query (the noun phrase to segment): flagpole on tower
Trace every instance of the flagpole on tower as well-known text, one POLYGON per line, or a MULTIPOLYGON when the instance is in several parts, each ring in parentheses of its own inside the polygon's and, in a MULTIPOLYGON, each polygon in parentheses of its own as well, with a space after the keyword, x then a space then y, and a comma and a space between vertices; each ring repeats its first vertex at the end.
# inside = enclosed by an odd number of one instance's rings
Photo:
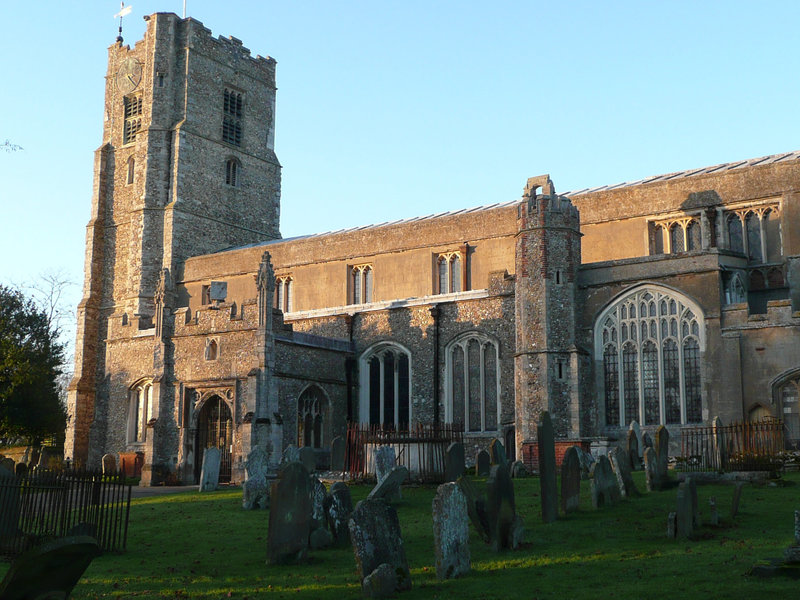
POLYGON ((119 2, 121 7, 120 12, 114 15, 114 19, 115 18, 119 17, 119 23, 118 36, 116 40, 120 45, 123 41, 122 32, 122 21, 123 17, 131 13, 132 6, 125 7, 124 1, 119 2))

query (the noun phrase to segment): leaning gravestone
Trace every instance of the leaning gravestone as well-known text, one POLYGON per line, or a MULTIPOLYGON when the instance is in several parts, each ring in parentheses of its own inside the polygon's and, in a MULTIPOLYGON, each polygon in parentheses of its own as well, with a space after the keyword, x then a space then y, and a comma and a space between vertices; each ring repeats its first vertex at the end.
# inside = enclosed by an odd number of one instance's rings
POLYGON ((536 427, 537 441, 539 452, 539 483, 542 499, 542 521, 549 524, 558 519, 558 492, 556 488, 556 453, 555 436, 553 432, 553 422, 550 418, 550 412, 544 411, 539 419, 539 423, 536 427))
POLYGON ((109 453, 102 456, 102 471, 103 475, 110 475, 115 474, 117 469, 117 465, 116 456, 109 453))
POLYGON ((454 482, 464 474, 465 466, 465 454, 463 444, 456 442, 452 442, 447 448, 445 454, 445 482, 454 482))
POLYGON ((400 487, 403 482, 407 480, 409 475, 408 470, 405 466, 400 466, 392 469, 371 491, 368 496, 369 499, 375 499, 379 498, 390 501, 400 498, 400 487))
POLYGON ((311 527, 312 514, 310 477, 308 472, 300 462, 286 464, 281 473, 281 477, 272 486, 267 545, 267 564, 281 564, 301 560, 306 557, 311 527))
POLYGON ((685 482, 680 484, 677 493, 676 528, 676 535, 680 538, 691 538, 693 535, 693 522, 694 524, 692 505, 692 500, 690 492, 687 487, 685 482))
POLYGON ((641 462, 639 446, 639 442, 635 431, 629 430, 627 434, 626 449, 630 463, 630 470, 635 471, 639 469, 641 465, 641 462))
POLYGON ((0 466, 0 542, 15 537, 18 529, 20 513, 20 486, 17 482, 15 474, 0 466))
POLYGON ((395 449, 391 446, 380 446, 375 449, 373 454, 375 469, 375 474, 377 482, 380 483, 391 471, 395 466, 395 449))
POLYGON ((358 574, 362 582, 384 563, 390 565, 395 575, 395 591, 411 590, 411 577, 404 549, 398 516, 394 508, 382 500, 369 498, 358 503, 349 521, 350 538, 352 542, 358 574))
POLYGON ((640 426, 638 422, 634 420, 630 423, 629 427, 629 431, 633 431, 636 437, 636 441, 638 450, 638 458, 641 459, 643 455, 644 444, 643 439, 643 435, 640 426))
POLYGON ((294 462, 301 462, 300 458, 299 449, 296 445, 290 444, 284 450, 282 454, 281 464, 286 464, 294 462))
POLYGON ((217 447, 205 448, 203 459, 200 480, 199 492, 213 491, 217 489, 219 480, 220 462, 220 451, 217 447))
POLYGON ((481 477, 488 476, 490 472, 490 458, 489 453, 484 450, 480 450, 476 455, 475 470, 475 475, 481 477))
POLYGON ((489 521, 486 509, 486 496, 478 494, 471 482, 463 476, 458 479, 457 483, 462 492, 465 496, 467 503, 467 510, 469 518, 478 533, 485 543, 491 542, 489 521))
POLYGON ((469 572, 470 566, 469 531, 468 524, 467 498, 456 483, 450 482, 439 486, 432 502, 433 532, 434 536, 435 563, 437 578, 441 580, 454 578, 469 572))
POLYGON ((635 486, 630 469, 630 459, 627 452, 618 447, 612 449, 608 454, 609 459, 615 476, 617 481, 621 497, 626 498, 640 495, 635 486))
POLYGON ((268 455, 265 449, 261 446, 257 446, 252 449, 248 455, 245 467, 246 475, 246 479, 242 485, 243 495, 243 508, 247 510, 256 509, 267 509, 269 506, 269 497, 267 481, 268 463, 268 455))
POLYGON ((566 451, 562 460, 561 469, 561 509, 564 514, 575 511, 579 508, 580 500, 581 467, 579 455, 580 449, 576 446, 570 446, 566 451))
POLYGON ((345 471, 345 440, 340 436, 335 437, 331 443, 331 462, 330 467, 332 471, 345 471))
POLYGON ((300 448, 298 452, 299 460, 303 465, 309 473, 314 473, 316 469, 316 454, 313 448, 309 446, 305 446, 300 448))
POLYGON ((0 585, 0 597, 4 600, 55 600, 68 598, 77 583, 94 558, 102 554, 96 539, 85 536, 75 536, 62 538, 46 543, 27 552, 14 561, 0 585))
POLYGON ((620 489, 610 463, 606 456, 600 455, 597 460, 592 471, 591 490, 592 504, 594 508, 599 508, 617 503, 620 498, 620 489))
POLYGON ((498 438, 494 438, 490 445, 490 455, 492 464, 497 465, 507 465, 507 459, 504 445, 502 443, 498 438))
POLYGON ((649 447, 644 450, 644 463, 646 483, 646 487, 648 491, 654 491, 660 489, 658 485, 658 470, 656 452, 652 447, 649 447))
POLYGON ((331 487, 330 492, 325 502, 325 508, 328 525, 334 539, 334 543, 340 546, 346 545, 350 543, 349 532, 349 520, 353 510, 352 502, 349 487, 343 482, 336 482, 331 487))
POLYGON ((498 551, 502 549, 516 549, 515 541, 519 541, 514 533, 518 523, 515 507, 514 487, 507 468, 503 465, 496 465, 491 467, 491 473, 487 483, 486 515, 488 520, 490 537, 493 550, 498 551))
POLYGON ((659 489, 664 489, 668 484, 669 439, 669 431, 664 425, 660 425, 656 431, 655 446, 657 461, 657 469, 659 489))

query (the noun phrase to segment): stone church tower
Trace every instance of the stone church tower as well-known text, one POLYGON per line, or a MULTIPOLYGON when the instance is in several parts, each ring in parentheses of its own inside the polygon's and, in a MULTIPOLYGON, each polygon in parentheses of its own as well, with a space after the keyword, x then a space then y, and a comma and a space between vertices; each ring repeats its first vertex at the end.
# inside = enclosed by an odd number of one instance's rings
POLYGON ((152 330, 161 338, 160 310, 169 304, 170 282, 180 279, 185 259, 232 246, 279 238, 280 166, 274 152, 275 96, 275 60, 252 55, 237 38, 215 38, 200 22, 163 12, 149 17, 145 37, 131 48, 118 42, 109 48, 105 98, 103 140, 95 155, 92 209, 87 231, 84 292, 78 311, 75 377, 69 387, 68 406, 69 421, 64 455, 80 463, 97 464, 100 458, 91 451, 105 447, 105 435, 126 419, 108 406, 110 396, 127 393, 116 389, 118 374, 141 372, 153 374, 157 393, 159 374, 169 362, 169 349, 153 343, 152 330), (136 342, 149 331, 148 344, 136 342))

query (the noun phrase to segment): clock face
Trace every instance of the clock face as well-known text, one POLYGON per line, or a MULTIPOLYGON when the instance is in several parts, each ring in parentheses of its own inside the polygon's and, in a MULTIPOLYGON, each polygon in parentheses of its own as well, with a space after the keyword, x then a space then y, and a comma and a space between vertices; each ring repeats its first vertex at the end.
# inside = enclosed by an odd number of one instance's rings
POLYGON ((131 92, 139 85, 142 77, 142 67, 138 60, 131 58, 127 58, 122 63, 117 72, 116 79, 116 85, 118 90, 124 94, 131 92))

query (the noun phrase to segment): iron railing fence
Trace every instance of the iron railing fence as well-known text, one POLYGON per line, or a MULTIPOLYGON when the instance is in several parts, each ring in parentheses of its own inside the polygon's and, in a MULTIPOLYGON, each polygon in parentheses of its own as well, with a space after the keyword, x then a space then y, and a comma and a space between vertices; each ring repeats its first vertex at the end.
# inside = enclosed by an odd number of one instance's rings
POLYGON ((770 418, 752 422, 739 422, 717 427, 711 426, 685 428, 681 430, 681 455, 678 460, 677 468, 688 471, 712 471, 721 472, 744 471, 773 471, 782 468, 785 445, 785 431, 783 422, 778 419, 770 418))
POLYGON ((346 468, 351 478, 364 477, 375 472, 372 460, 374 448, 381 446, 391 446, 395 448, 396 464, 408 467, 411 479, 432 483, 444 481, 445 471, 445 451, 452 442, 463 443, 463 427, 455 424, 419 425, 406 429, 398 429, 373 425, 350 423, 348 426, 345 459, 346 468))
POLYGON ((45 540, 70 535, 89 535, 97 539, 98 543, 103 550, 120 552, 126 549, 131 493, 131 484, 126 484, 124 474, 104 475, 100 472, 71 470, 57 471, 46 471, 38 469, 28 474, 0 479, 0 554, 11 559, 45 540))

